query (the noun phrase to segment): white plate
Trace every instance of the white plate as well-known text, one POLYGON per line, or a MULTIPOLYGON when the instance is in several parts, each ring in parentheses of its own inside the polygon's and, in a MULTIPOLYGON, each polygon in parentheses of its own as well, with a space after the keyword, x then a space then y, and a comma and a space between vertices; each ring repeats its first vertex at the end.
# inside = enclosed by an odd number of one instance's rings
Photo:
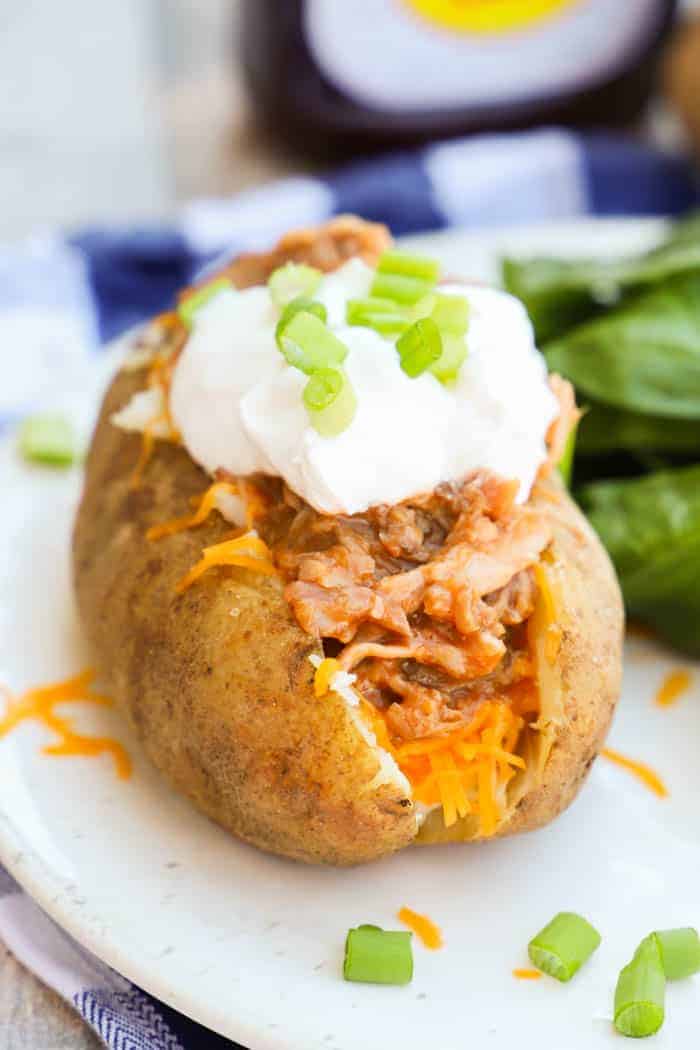
MULTIPOLYGON (((129 782, 117 781, 109 759, 55 759, 40 755, 44 730, 27 725, 0 741, 0 858, 49 913, 85 946, 153 994, 212 1028, 256 1050, 461 1050, 465 1047, 574 1050, 619 1046, 609 1022, 615 977, 643 935, 652 929, 700 922, 696 874, 700 868, 698 743, 700 739, 700 691, 696 688, 671 709, 654 707, 653 694, 667 671, 682 662, 650 643, 634 640, 628 644, 624 697, 610 740, 614 746, 653 765, 669 783, 670 799, 661 801, 621 770, 599 761, 577 803, 554 825, 528 836, 480 847, 410 850, 374 866, 348 871, 307 868, 264 855, 228 837, 169 791, 147 764, 116 714, 75 706, 77 720, 86 731, 117 735, 135 758, 135 774, 129 782), (444 929, 445 948, 432 954, 416 943, 414 983, 401 989, 346 984, 339 976, 346 929, 363 921, 394 928, 396 911, 404 904, 430 915, 444 929), (589 917, 604 934, 600 951, 570 985, 516 981, 510 971, 527 963, 525 947, 530 936, 559 909, 574 909, 589 917)), ((85 664, 69 586, 68 551, 70 524, 80 480, 20 466, 7 442, 0 450, 0 548, 4 553, 0 587, 0 665, 2 676, 15 691, 73 673, 85 664)), ((490 279, 500 250, 588 253, 630 250, 650 242, 659 231, 654 223, 591 223, 481 235, 446 234, 423 240, 423 247, 441 255, 452 270, 490 279)), ((697 1041, 697 988, 690 980, 668 988, 667 1022, 655 1045, 675 1049, 697 1041)), ((94 364, 79 397, 85 407, 104 380, 104 365, 94 364)))

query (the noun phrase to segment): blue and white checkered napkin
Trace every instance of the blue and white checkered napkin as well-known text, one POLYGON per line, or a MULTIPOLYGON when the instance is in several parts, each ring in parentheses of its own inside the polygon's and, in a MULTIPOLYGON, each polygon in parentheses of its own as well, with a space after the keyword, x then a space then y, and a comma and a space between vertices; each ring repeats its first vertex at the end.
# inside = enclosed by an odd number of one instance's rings
MULTIPOLYGON (((318 223, 337 213, 351 212, 388 224, 396 235, 463 225, 471 227, 566 219, 583 215, 678 214, 700 202, 696 178, 682 159, 633 143, 598 135, 579 136, 555 128, 522 134, 482 136, 356 164, 327 176, 290 178, 230 199, 191 203, 172 227, 142 231, 93 231, 68 238, 38 238, 18 248, 0 249, 0 328, 8 357, 0 390, 0 430, 26 412, 47 403, 79 373, 92 350, 135 323, 167 306, 178 288, 189 282, 196 271, 220 254, 267 247, 289 228, 318 223)), ((69 1001, 112 1050, 206 1050, 234 1046, 157 1002, 89 955, 54 925, 0 868, 0 937, 20 961, 69 1001)))

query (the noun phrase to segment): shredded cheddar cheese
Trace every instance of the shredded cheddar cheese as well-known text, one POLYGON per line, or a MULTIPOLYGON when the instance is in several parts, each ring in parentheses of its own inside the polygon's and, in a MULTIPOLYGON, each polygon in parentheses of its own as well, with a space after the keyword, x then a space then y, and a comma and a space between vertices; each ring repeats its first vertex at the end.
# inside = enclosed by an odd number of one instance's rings
POLYGON ((692 681, 692 676, 690 672, 683 669, 679 669, 667 675, 656 694, 655 701, 658 706, 667 707, 673 705, 680 697, 685 692, 690 688, 692 681))
POLYGON ((516 979, 525 980, 539 980, 543 975, 541 971, 535 969, 525 968, 516 968, 511 972, 516 979))
POLYGON ((599 753, 609 761, 628 771, 638 778, 643 784, 658 796, 663 798, 668 796, 668 791, 663 781, 649 766, 642 762, 630 758, 610 748, 605 748, 599 753))
POLYGON ((478 817, 481 834, 488 837, 497 830, 505 796, 505 788, 517 771, 525 768, 525 761, 514 751, 525 723, 505 702, 493 701, 484 702, 469 723, 453 730, 422 739, 401 743, 391 738, 383 713, 364 700, 362 708, 380 747, 389 752, 412 785, 414 799, 426 805, 441 805, 446 828, 471 813, 478 817))
POLYGON ((398 920, 408 927, 421 941, 425 947, 431 950, 436 950, 443 947, 443 938, 439 927, 426 916, 418 913, 405 906, 400 909, 397 915, 398 920))
POLYGON ((42 750, 44 754, 55 756, 97 756, 105 753, 112 754, 117 774, 123 780, 131 775, 131 761, 125 749, 118 741, 104 737, 90 737, 77 732, 68 718, 55 712, 56 705, 68 702, 87 702, 102 706, 112 706, 112 699, 92 692, 90 687, 94 677, 93 670, 87 670, 77 676, 50 686, 32 689, 16 698, 7 693, 4 713, 0 719, 0 739, 24 722, 31 720, 38 721, 58 737, 56 743, 45 745, 42 750))
POLYGON ((238 494, 239 490, 237 485, 226 482, 214 482, 202 495, 197 502, 197 508, 194 514, 152 526, 147 531, 146 536, 148 540, 153 541, 197 526, 204 523, 212 512, 217 508, 218 497, 222 494, 238 494))
POLYGON ((324 696, 329 692, 333 678, 341 669, 338 661, 333 658, 324 658, 316 669, 314 680, 314 692, 316 697, 320 698, 324 696))
POLYGON ((202 551, 202 558, 179 582, 176 589, 181 594, 206 572, 215 567, 228 566, 235 566, 248 569, 266 575, 278 575, 272 560, 272 555, 266 544, 253 532, 248 532, 241 536, 206 548, 202 551))

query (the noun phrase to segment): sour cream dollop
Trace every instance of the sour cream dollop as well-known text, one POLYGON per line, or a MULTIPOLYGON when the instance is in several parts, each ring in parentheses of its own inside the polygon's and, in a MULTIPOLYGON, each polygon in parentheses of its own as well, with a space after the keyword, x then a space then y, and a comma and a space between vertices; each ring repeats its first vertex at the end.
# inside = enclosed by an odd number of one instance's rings
POLYGON ((281 476, 296 493, 323 514, 358 513, 377 503, 395 503, 483 467, 519 481, 519 501, 526 501, 538 469, 546 457, 545 435, 559 408, 549 387, 545 365, 536 348, 532 328, 521 302, 503 292, 476 284, 443 284, 440 293, 467 297, 470 309, 466 360, 453 387, 444 386, 429 372, 412 379, 403 372, 394 344, 370 329, 345 325, 345 302, 368 295, 374 272, 359 260, 353 260, 323 279, 314 297, 326 305, 329 326, 349 350, 344 366, 357 396, 357 413, 347 429, 333 438, 320 436, 311 425, 301 397, 308 377, 286 364, 274 341, 279 312, 265 287, 220 293, 195 314, 192 332, 176 366, 171 391, 171 414, 189 454, 210 474, 220 467, 238 475, 259 472, 281 476))

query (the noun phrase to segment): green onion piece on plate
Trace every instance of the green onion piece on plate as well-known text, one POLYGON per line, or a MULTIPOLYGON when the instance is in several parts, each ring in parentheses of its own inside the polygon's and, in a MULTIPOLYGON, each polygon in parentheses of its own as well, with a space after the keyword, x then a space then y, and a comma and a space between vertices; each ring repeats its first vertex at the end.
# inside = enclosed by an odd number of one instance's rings
POLYGON ((429 369, 440 359, 443 351, 442 339, 437 325, 429 318, 424 318, 413 323, 401 336, 397 342, 396 347, 399 354, 403 371, 411 378, 416 378, 429 369))
POLYGON ((348 981, 393 985, 404 985, 410 982, 413 976, 412 935, 409 931, 385 931, 376 926, 363 925, 349 930, 346 940, 343 973, 344 979, 348 981))
POLYGON ((348 353, 347 346, 329 330, 319 316, 302 309, 293 315, 284 326, 278 325, 277 334, 278 347, 289 364, 309 375, 320 369, 324 369, 339 365, 344 361, 348 353))
POLYGON ((59 467, 71 466, 77 458, 77 442, 75 432, 71 421, 62 415, 54 414, 40 414, 25 419, 19 431, 19 450, 24 459, 30 462, 59 467))
POLYGON ((467 331, 469 319, 469 304, 467 299, 461 296, 456 296, 439 294, 435 296, 435 301, 430 315, 442 331, 457 335, 464 335, 467 331))
POLYGON ((693 928, 679 928, 662 931, 656 931, 655 935, 659 946, 662 964, 666 978, 670 980, 677 980, 691 976, 700 971, 700 940, 697 930, 693 928))
POLYGON ((410 321, 393 300, 373 297, 349 300, 346 306, 346 320, 349 326, 368 327, 383 335, 401 334, 409 326, 410 321))
POLYGON ((275 270, 271 275, 268 281, 268 286, 273 303, 278 307, 282 308, 298 296, 312 297, 318 287, 323 275, 319 270, 304 264, 289 262, 275 270))
POLYGON ((442 344, 442 352, 440 358, 430 367, 430 371, 443 383, 453 382, 457 378, 459 371, 467 356, 467 348, 464 336, 453 334, 449 332, 442 332, 441 336, 442 344))
POLYGON ((313 371, 303 393, 303 400, 313 426, 319 434, 325 437, 334 437, 347 429, 356 414, 357 402, 355 392, 345 372, 338 368, 326 368, 313 371))
POLYGON ((435 260, 402 252, 390 250, 383 253, 379 260, 377 268, 378 273, 400 275, 420 279, 431 284, 436 282, 440 273, 440 264, 435 260))
POLYGON ((614 1011, 614 1024, 617 1031, 626 1036, 640 1038, 652 1035, 659 1030, 664 1020, 665 978, 658 938, 651 933, 639 945, 631 962, 623 968, 619 975, 615 992, 614 1011))
POLYGON ((382 273, 378 271, 372 284, 370 293, 372 297, 389 299, 403 306, 410 306, 417 303, 430 292, 433 286, 432 282, 419 277, 414 277, 402 274, 382 273))
POLYGON ((188 329, 192 327, 193 319, 196 312, 212 299, 223 291, 233 289, 230 281, 225 278, 220 278, 210 282, 193 292, 181 301, 177 307, 177 314, 188 329))
POLYGON ((586 919, 576 913, 560 912, 530 942, 528 946, 529 958, 535 967, 562 982, 568 982, 598 947, 601 942, 600 934, 586 919))

